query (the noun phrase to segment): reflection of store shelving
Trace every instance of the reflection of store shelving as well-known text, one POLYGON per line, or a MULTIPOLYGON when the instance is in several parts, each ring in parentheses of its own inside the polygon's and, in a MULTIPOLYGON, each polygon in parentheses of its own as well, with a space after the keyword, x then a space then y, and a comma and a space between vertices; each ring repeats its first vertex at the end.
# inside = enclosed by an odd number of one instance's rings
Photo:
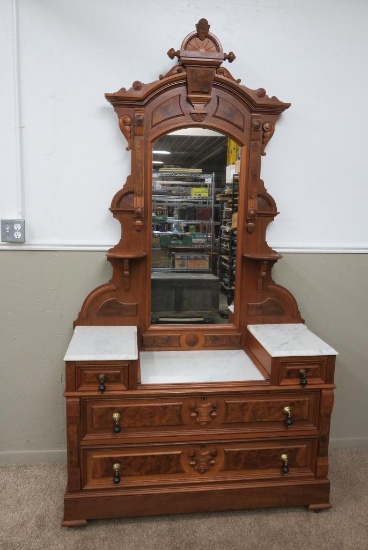
POLYGON ((222 201, 221 226, 219 241, 219 254, 218 269, 220 284, 223 291, 227 296, 228 304, 232 302, 234 294, 236 267, 237 224, 238 201, 239 181, 238 174, 234 174, 232 183, 226 184, 222 193, 216 196, 216 200, 222 201))
POLYGON ((201 253, 201 262, 186 262, 187 266, 201 266, 194 270, 211 271, 213 250, 214 200, 214 174, 193 173, 189 171, 171 172, 167 171, 153 173, 152 198, 152 213, 153 255, 162 258, 161 265, 159 260, 151 267, 177 270, 186 269, 183 261, 179 261, 175 255, 184 252, 189 256, 192 252, 195 261, 195 255, 201 253), (164 249, 168 252, 167 257, 163 253, 164 249))

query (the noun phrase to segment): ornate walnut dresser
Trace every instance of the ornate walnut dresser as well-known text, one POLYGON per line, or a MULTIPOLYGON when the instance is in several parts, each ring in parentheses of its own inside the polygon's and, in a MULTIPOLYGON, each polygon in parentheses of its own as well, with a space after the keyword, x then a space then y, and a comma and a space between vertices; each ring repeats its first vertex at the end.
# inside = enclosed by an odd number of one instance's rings
MULTIPOLYGON (((112 200, 111 211, 122 227, 121 241, 106 254, 114 272, 110 281, 92 291, 83 303, 66 356, 66 388, 68 485, 65 496, 64 526, 86 525, 88 519, 284 506, 306 506, 314 510, 329 508, 328 452, 330 419, 333 405, 335 351, 307 329, 302 320, 294 297, 270 278, 273 265, 282 257, 266 243, 266 228, 278 212, 260 177, 261 161, 279 115, 290 106, 267 94, 264 89, 250 90, 233 77, 221 63, 236 59, 233 53, 225 54, 219 41, 210 31, 206 20, 202 19, 177 50, 169 49, 168 55, 179 63, 153 83, 134 82, 131 89, 105 95, 114 108, 131 154, 131 174, 112 200), (208 322, 204 319, 164 319, 153 324, 151 310, 151 251, 160 236, 152 232, 152 221, 165 224, 165 238, 170 239, 169 224, 184 227, 170 193, 170 187, 154 189, 167 197, 159 212, 152 213, 153 178, 152 161, 158 139, 187 128, 213 131, 239 145, 237 211, 230 228, 214 214, 210 263, 216 277, 216 262, 226 255, 222 249, 214 256, 212 243, 221 242, 221 231, 230 231, 236 244, 234 301, 225 320, 208 322)), ((201 240, 202 252, 210 246, 198 229, 201 223, 187 221, 186 241, 195 249, 195 238, 201 240)), ((205 191, 190 192, 190 168, 179 198, 195 205, 203 199, 205 191)), ((228 204, 229 183, 226 179, 217 196, 228 204)))

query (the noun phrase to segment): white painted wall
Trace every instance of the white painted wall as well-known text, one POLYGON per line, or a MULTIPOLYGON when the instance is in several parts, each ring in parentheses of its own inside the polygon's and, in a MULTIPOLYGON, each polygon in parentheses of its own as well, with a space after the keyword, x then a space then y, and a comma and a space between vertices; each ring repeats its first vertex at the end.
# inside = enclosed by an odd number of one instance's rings
MULTIPOLYGON (((0 218, 25 216, 28 242, 16 248, 102 248, 115 243, 119 237, 119 227, 108 210, 112 196, 123 184, 129 172, 129 158, 124 137, 118 129, 116 116, 103 94, 130 86, 135 79, 150 83, 174 64, 165 54, 170 47, 178 48, 200 17, 208 18, 213 33, 219 37, 226 52, 233 50, 238 57, 229 70, 249 88, 265 87, 268 93, 293 104, 280 120, 263 162, 263 178, 281 213, 269 230, 268 242, 277 249, 368 251, 368 232, 366 218, 368 167, 365 151, 368 113, 364 107, 368 78, 366 57, 368 49, 368 2, 361 0, 232 0, 221 1, 162 0, 2 0, 0 8, 0 72, 2 79, 0 90, 0 218)), ((12 247, 2 243, 0 249, 12 247)))

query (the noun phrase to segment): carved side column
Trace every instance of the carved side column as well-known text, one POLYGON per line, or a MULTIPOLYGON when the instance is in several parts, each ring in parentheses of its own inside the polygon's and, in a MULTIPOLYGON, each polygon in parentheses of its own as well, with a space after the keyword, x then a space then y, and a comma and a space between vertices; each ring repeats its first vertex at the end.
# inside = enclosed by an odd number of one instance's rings
POLYGON ((334 395, 333 390, 322 390, 321 393, 320 414, 319 419, 319 434, 317 455, 316 476, 318 478, 323 478, 327 477, 329 464, 328 459, 329 435, 330 429, 330 423, 334 400, 334 395))
POLYGON ((67 398, 66 401, 67 429, 67 457, 68 479, 68 492, 77 491, 81 490, 81 474, 79 460, 79 439, 80 417, 80 402, 79 398, 67 398))

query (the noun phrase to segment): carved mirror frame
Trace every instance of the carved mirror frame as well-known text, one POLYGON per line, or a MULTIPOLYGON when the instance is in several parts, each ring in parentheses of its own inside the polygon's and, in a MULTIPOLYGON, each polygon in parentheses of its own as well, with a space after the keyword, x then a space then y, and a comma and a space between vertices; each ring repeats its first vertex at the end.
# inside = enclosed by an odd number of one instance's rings
POLYGON ((128 143, 127 150, 131 152, 131 173, 122 189, 114 196, 110 210, 121 225, 121 239, 106 255, 113 268, 112 280, 97 288, 86 298, 75 325, 134 325, 138 327, 140 349, 153 350, 223 349, 244 348, 247 324, 302 322, 295 299, 286 289, 276 284, 271 277, 272 267, 281 256, 269 247, 266 241, 266 228, 278 213, 275 202, 265 188, 260 176, 261 162, 267 144, 273 135, 277 118, 291 105, 267 96, 264 89, 252 90, 240 84, 222 64, 225 60, 231 63, 235 58, 234 53, 225 54, 219 41, 210 31, 206 19, 201 19, 196 26, 196 30, 184 38, 180 50, 169 49, 168 55, 172 59, 177 58, 178 62, 168 73, 148 85, 136 80, 129 90, 123 88, 105 97, 113 106, 119 121, 119 126, 128 143), (188 127, 208 128, 226 135, 242 146, 241 164, 239 178, 239 201, 236 282, 233 325, 151 325, 150 299, 151 287, 151 205, 152 183, 152 143, 164 134, 188 127))

